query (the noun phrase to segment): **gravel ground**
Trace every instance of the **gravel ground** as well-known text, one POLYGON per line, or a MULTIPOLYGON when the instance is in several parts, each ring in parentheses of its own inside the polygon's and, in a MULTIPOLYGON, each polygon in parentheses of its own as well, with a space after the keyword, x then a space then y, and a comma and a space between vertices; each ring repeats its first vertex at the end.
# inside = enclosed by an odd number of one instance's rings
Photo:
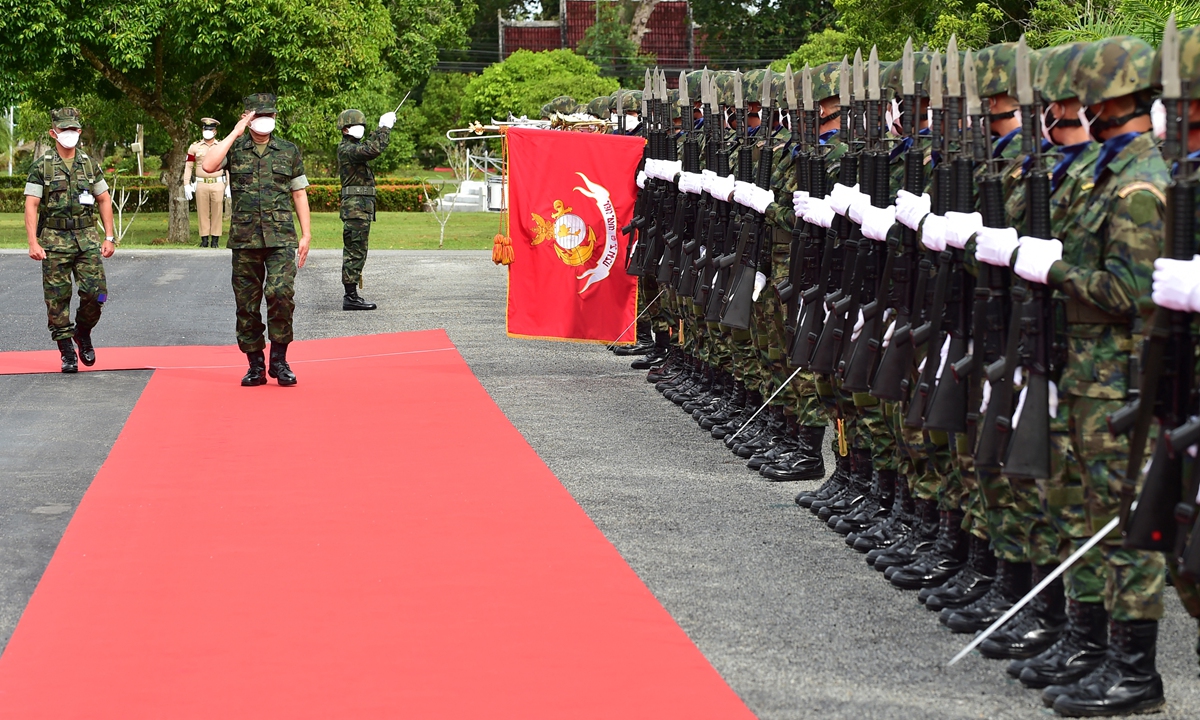
MULTIPOLYGON (((298 278, 297 339, 444 327, 487 391, 740 697, 762 718, 1024 718, 1052 716, 1035 694, 1006 678, 1001 664, 974 656, 949 669, 942 666, 968 639, 945 630, 914 598, 889 586, 834 534, 792 502, 795 493, 816 483, 774 484, 764 482, 660 395, 623 361, 597 346, 510 340, 504 336, 505 276, 483 251, 373 252, 362 294, 382 307, 374 313, 344 313, 340 310, 339 253, 316 250, 298 278)), ((71 514, 148 379, 146 372, 0 377, 0 643, 7 640, 71 514)), ((189 251, 125 251, 106 263, 112 299, 94 336, 101 350, 107 345, 229 344, 234 339, 227 251, 189 251)), ((37 265, 17 251, 0 251, 0 350, 48 348, 37 265)), ((1164 718, 1200 718, 1200 695, 1195 654, 1196 628, 1169 589, 1158 658, 1169 698, 1164 718)))

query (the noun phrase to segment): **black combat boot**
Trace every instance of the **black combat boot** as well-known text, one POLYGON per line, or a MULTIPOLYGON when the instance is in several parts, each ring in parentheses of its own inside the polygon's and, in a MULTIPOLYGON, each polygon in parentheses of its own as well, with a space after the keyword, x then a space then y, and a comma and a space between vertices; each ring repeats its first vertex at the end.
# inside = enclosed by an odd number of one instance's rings
POLYGON ((869 498, 853 514, 831 517, 828 525, 836 532, 848 537, 848 545, 852 546, 857 533, 865 532, 887 520, 894 501, 895 491, 896 470, 880 470, 874 472, 874 482, 869 498), (849 538, 854 533, 854 539, 849 538))
POLYGON ((856 449, 850 452, 852 460, 851 480, 847 487, 839 496, 835 496, 825 503, 817 502, 810 508, 822 522, 828 522, 829 518, 835 515, 846 515, 863 503, 869 497, 874 477, 872 465, 869 452, 856 449))
POLYGON ((242 386, 258 386, 265 385, 267 381, 265 374, 266 366, 263 350, 246 353, 249 363, 249 369, 240 382, 242 386))
MULTIPOLYGON (((653 370, 666 364, 671 354, 670 332, 654 333, 655 344, 653 348, 642 357, 632 362, 630 368, 637 370, 653 370)), ((660 374, 651 372, 646 379, 652 383, 656 383, 664 378, 660 376, 652 377, 660 374)))
POLYGON ((1013 662, 1023 664, 1018 677, 1022 684, 1029 688, 1039 689, 1054 685, 1069 685, 1087 675, 1104 661, 1108 646, 1108 615, 1102 603, 1082 603, 1068 598, 1067 607, 1068 624, 1065 632, 1054 644, 1033 658, 1013 662))
POLYGON ((220 247, 220 237, 222 237, 218 235, 216 236, 210 236, 210 248, 216 249, 220 247))
POLYGON ((63 340, 58 340, 57 343, 61 356, 61 373, 75 373, 78 371, 77 360, 74 344, 72 339, 68 338, 63 340))
POLYGON ((729 400, 714 411, 701 417, 698 423, 703 430, 710 431, 714 428, 727 422, 733 417, 740 414, 745 404, 747 392, 744 385, 739 380, 733 380, 730 384, 731 389, 729 400))
POLYGON ((650 325, 648 321, 638 321, 636 325, 636 342, 632 345, 622 345, 614 346, 613 353, 618 356, 625 356, 644 355, 648 353, 655 347, 650 325))
POLYGON ((268 372, 269 376, 277 379, 279 386, 296 386, 297 380, 286 360, 287 343, 279 343, 271 342, 270 361, 268 372))
POLYGON ((747 390, 742 408, 740 412, 732 416, 725 422, 712 428, 711 434, 714 439, 722 440, 735 433, 744 426, 761 406, 762 395, 757 391, 747 390))
MULTIPOLYGON (((1057 641, 1066 629, 1067 621, 1065 606, 1066 602, 1062 578, 1054 580, 999 630, 979 645, 981 654, 991 659, 1020 659, 1034 657, 1057 641)), ((1034 566, 1030 585, 1037 586, 1057 565, 1034 566)))
POLYGON ((696 409, 710 406, 716 397, 721 396, 724 390, 720 376, 712 367, 702 363, 702 378, 695 393, 679 405, 685 413, 694 416, 696 409))
MULTIPOLYGON (((783 407, 778 405, 770 405, 759 415, 766 415, 765 432, 743 443, 737 444, 734 450, 739 457, 749 460, 759 453, 767 451, 782 443, 786 443, 789 439, 789 434, 787 422, 783 407)), ((750 469, 758 470, 761 466, 750 469)))
POLYGON ((748 460, 760 449, 764 449, 773 445, 777 435, 781 433, 782 427, 776 424, 776 407, 768 406, 762 409, 756 408, 758 413, 747 428, 735 437, 729 435, 725 439, 725 444, 737 456, 748 460))
POLYGON ((960 608, 943 608, 938 619, 955 633, 974 633, 985 629, 994 623, 1018 601, 1027 594, 1030 588, 1031 566, 1028 562, 1010 562, 998 559, 995 579, 984 595, 970 604, 960 608))
POLYGON ((352 283, 344 285, 345 294, 344 294, 342 310, 347 311, 372 310, 377 308, 376 304, 367 302, 358 295, 356 285, 352 283))
POLYGON ((1043 702, 1049 696, 1053 697, 1051 705, 1057 714, 1070 717, 1093 716, 1109 716, 1148 713, 1162 707, 1165 702, 1162 680, 1155 667, 1158 622, 1154 620, 1116 621, 1111 623, 1109 647, 1102 664, 1076 683, 1065 687, 1047 687, 1043 692, 1043 702))
POLYGON ((915 521, 913 501, 906 478, 891 470, 886 470, 879 473, 889 473, 893 475, 892 483, 894 487, 890 511, 886 520, 861 533, 853 533, 853 539, 847 535, 847 543, 858 552, 865 553, 881 548, 889 547, 905 535, 915 521))
POLYGON ((775 443, 769 447, 758 450, 750 459, 746 466, 752 470, 760 470, 765 465, 776 462, 798 450, 800 446, 800 429, 793 416, 787 415, 781 409, 782 421, 782 433, 775 443))
POLYGON ((940 534, 931 551, 908 565, 899 567, 884 574, 896 588, 911 590, 940 585, 958 573, 966 564, 969 546, 967 539, 968 534, 961 527, 964 515, 959 511, 949 511, 944 514, 944 518, 940 534))
POLYGON ((917 521, 904 539, 898 540, 889 547, 867 552, 866 562, 879 572, 886 572, 889 568, 909 565, 919 557, 931 551, 940 533, 942 516, 938 509, 936 500, 918 500, 914 502, 917 521))
MULTIPOLYGON (((712 373, 714 378, 712 391, 707 399, 701 398, 692 403, 693 407, 689 411, 694 421, 701 424, 706 417, 717 413, 725 407, 732 399, 735 387, 734 381, 731 375, 713 368, 712 373)), ((687 403, 683 408, 687 409, 687 403)))
POLYGON ((679 362, 680 372, 673 376, 662 380, 655 384, 655 389, 661 393, 669 400, 673 401, 678 394, 689 390, 699 378, 698 362, 681 350, 675 350, 680 356, 679 362))
POLYGON ((201 240, 200 245, 201 248, 209 248, 209 236, 201 236, 201 240))
MULTIPOLYGON (((798 441, 796 449, 775 462, 764 464, 758 471, 766 480, 774 482, 791 482, 822 479, 825 475, 825 470, 823 449, 825 426, 798 426, 798 441)), ((821 488, 811 493, 801 493, 795 500, 803 507, 811 507, 813 502, 826 499, 839 491, 848 480, 851 463, 848 455, 844 458, 839 457, 837 470, 821 488)))
POLYGON ((74 336, 74 341, 78 345, 79 353, 79 360, 86 366, 90 367, 94 365, 96 361, 95 351, 91 337, 91 327, 86 327, 81 325, 77 325, 74 336))
POLYGON ((918 599, 931 611, 939 611, 945 608, 963 608, 984 595, 992 584, 996 571, 996 558, 991 552, 989 540, 969 533, 967 562, 962 569, 940 586, 923 588, 918 595, 918 599))

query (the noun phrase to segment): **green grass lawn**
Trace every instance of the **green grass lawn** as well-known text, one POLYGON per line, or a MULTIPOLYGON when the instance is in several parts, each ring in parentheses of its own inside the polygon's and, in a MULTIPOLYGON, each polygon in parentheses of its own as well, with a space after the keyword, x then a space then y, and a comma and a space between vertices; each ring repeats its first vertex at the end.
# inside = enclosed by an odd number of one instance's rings
MULTIPOLYGON (((431 213, 380 212, 372 229, 370 243, 372 249, 437 249, 439 240, 439 225, 431 213)), ((454 213, 446 225, 444 249, 491 249, 494 237, 499 227, 499 215, 495 213, 475 213, 454 213)), ((194 213, 191 218, 193 241, 188 246, 166 244, 167 213, 138 214, 121 247, 153 247, 166 248, 199 247, 198 226, 194 213)), ((342 248, 342 225, 336 213, 312 213, 313 248, 342 248)), ((27 248, 22 214, 17 213, 0 213, 0 248, 27 248)), ((229 233, 227 222, 223 238, 229 233)))

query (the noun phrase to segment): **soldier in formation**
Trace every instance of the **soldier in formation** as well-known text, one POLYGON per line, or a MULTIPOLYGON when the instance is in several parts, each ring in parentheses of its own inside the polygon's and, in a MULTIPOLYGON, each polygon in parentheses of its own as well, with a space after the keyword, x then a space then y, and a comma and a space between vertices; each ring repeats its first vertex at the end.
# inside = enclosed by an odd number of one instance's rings
POLYGON ((224 198, 231 197, 227 171, 223 171, 213 174, 206 173, 203 168, 204 156, 216 143, 216 135, 220 122, 212 117, 201 118, 202 139, 189 147, 183 177, 184 190, 187 201, 195 198, 201 243, 200 248, 219 247, 223 226, 224 198))
POLYGON ((42 263, 42 283, 51 337, 60 350, 62 373, 76 373, 81 360, 86 367, 94 365, 96 358, 91 332, 99 321, 108 291, 102 259, 112 257, 116 248, 111 197, 99 163, 77 148, 82 130, 82 119, 78 109, 66 107, 52 110, 49 134, 55 144, 42 157, 34 160, 24 189, 25 203, 24 217, 30 257, 42 263), (73 323, 70 314, 73 279, 79 296, 79 305, 73 323), (97 210, 105 234, 102 242, 96 229, 97 210))
POLYGON ((1200 531, 1193 531, 1197 494, 1187 450, 1200 436, 1196 396, 1197 344, 1191 329, 1200 305, 1200 259, 1193 259, 1200 212, 1191 183, 1200 151, 1200 29, 1176 30, 1172 21, 1158 50, 1131 36, 1031 50, 1021 41, 961 52, 953 39, 945 53, 911 49, 893 63, 861 55, 793 73, 704 71, 682 75, 670 93, 661 72, 647 77, 638 132, 647 138, 627 270, 640 278, 638 342, 618 354, 636 354, 654 386, 769 482, 824 478, 823 452, 829 427, 837 466, 819 488, 796 497, 898 588, 909 590, 953 632, 973 635, 1011 616, 978 645, 984 657, 1008 660, 1006 671, 1063 716, 1106 716, 1153 711, 1166 701, 1154 659, 1168 570, 1189 613, 1200 618, 1200 531), (1151 107, 1159 96, 1168 109, 1165 141, 1152 134, 1151 107), (673 122, 699 109, 693 124, 673 122))

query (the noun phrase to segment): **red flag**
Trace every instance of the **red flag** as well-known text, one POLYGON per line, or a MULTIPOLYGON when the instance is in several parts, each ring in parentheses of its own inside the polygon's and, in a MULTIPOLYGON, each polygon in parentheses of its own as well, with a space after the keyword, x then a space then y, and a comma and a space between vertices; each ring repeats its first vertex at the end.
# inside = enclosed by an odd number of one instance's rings
POLYGON ((508 131, 510 233, 514 254, 509 270, 507 330, 510 337, 606 342, 635 340, 632 324, 636 315, 636 278, 626 274, 624 266, 628 238, 620 231, 632 218, 636 194, 635 176, 645 142, 641 137, 513 128, 508 131))

